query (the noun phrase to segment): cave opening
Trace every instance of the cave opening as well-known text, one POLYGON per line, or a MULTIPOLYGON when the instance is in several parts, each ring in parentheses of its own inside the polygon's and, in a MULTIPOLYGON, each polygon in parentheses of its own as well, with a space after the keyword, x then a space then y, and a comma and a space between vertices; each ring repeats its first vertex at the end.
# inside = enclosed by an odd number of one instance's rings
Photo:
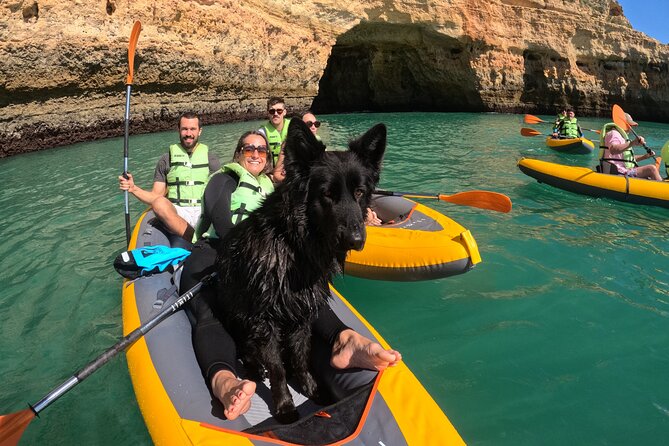
POLYGON ((436 32, 427 25, 416 24, 362 23, 340 36, 333 48, 319 85, 319 90, 311 108, 318 113, 334 113, 364 111, 434 111, 449 112, 456 111, 475 112, 486 111, 480 92, 478 79, 471 63, 472 55, 479 50, 480 43, 467 38, 458 39, 436 32))

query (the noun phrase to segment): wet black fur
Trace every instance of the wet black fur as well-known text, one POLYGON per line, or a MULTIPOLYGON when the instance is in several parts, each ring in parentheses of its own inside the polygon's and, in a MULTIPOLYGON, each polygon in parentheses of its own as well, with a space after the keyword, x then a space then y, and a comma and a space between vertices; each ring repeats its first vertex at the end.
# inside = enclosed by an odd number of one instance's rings
POLYGON ((283 422, 293 422, 298 416, 286 383, 286 369, 291 370, 307 396, 316 397, 317 385, 308 369, 311 327, 320 307, 326 304, 329 298, 328 283, 333 275, 342 271, 346 254, 349 249, 362 249, 366 237, 364 218, 373 191, 377 185, 386 144, 386 127, 380 123, 349 144, 349 151, 326 151, 300 119, 294 119, 290 122, 285 150, 286 178, 255 212, 229 232, 220 245, 217 262, 220 280, 215 311, 235 340, 240 356, 256 378, 263 375, 263 369, 268 372, 275 406, 275 416, 283 422))

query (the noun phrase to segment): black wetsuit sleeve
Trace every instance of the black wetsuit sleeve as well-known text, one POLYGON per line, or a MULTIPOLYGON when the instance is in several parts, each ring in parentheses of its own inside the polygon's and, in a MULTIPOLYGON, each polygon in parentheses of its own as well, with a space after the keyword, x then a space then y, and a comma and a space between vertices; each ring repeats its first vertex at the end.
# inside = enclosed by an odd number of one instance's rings
POLYGON ((237 186, 238 180, 234 174, 220 172, 213 175, 210 179, 204 192, 203 198, 204 202, 203 215, 203 221, 205 228, 212 224, 219 238, 223 238, 228 231, 234 226, 232 222, 231 201, 231 196, 237 186))
POLYGON ((312 325, 312 330, 314 331, 315 335, 323 339, 330 347, 334 345, 340 332, 349 328, 338 317, 334 312, 329 305, 324 305, 320 310, 317 318, 312 325))

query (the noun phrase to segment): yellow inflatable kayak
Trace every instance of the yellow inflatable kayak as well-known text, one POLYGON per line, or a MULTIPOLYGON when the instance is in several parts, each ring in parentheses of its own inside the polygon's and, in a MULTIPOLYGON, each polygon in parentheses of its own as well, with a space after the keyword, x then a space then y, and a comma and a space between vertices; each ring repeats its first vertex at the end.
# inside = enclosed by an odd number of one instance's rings
MULTIPOLYGON (((138 404, 155 445, 224 445, 228 446, 318 444, 343 445, 464 445, 463 441, 443 412, 404 363, 380 373, 364 370, 333 371, 321 377, 338 401, 328 406, 323 406, 301 395, 298 389, 290 388, 302 419, 290 425, 282 425, 273 418, 270 410, 271 396, 266 383, 259 383, 250 411, 233 421, 225 419, 222 406, 209 392, 193 352, 191 337, 191 324, 186 311, 178 311, 141 338, 127 350, 127 362, 138 404)), ((123 282, 123 334, 129 333, 178 299, 178 278, 167 272, 123 282)), ((151 212, 143 215, 134 230, 129 249, 155 245, 172 246, 172 239, 164 233, 151 212)), ((347 325, 388 347, 386 343, 370 324, 331 286, 332 308, 347 325)), ((325 362, 330 353, 314 345, 315 354, 325 354, 325 362)))
POLYGON ((663 182, 599 173, 589 168, 563 165, 539 160, 522 158, 518 163, 520 170, 527 175, 534 178, 541 183, 545 183, 558 188, 572 192, 598 197, 603 197, 630 203, 665 207, 669 208, 669 182, 663 182))
POLYGON ((550 148, 562 153, 585 154, 590 154, 594 149, 594 143, 586 138, 582 137, 578 138, 561 139, 549 137, 546 138, 546 145, 550 148))
POLYGON ((372 207, 384 223, 380 226, 367 226, 367 241, 362 251, 349 251, 343 273, 365 278, 394 281, 411 281, 441 278, 463 273, 468 271, 481 261, 476 241, 470 232, 455 221, 428 207, 405 198, 394 196, 375 196, 372 207))

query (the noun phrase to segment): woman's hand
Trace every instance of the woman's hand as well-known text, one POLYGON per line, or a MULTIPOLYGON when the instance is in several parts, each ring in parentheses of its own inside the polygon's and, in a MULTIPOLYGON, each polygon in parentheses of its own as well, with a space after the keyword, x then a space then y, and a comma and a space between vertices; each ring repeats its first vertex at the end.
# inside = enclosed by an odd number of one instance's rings
POLYGON ((382 224, 382 222, 375 212, 371 208, 367 208, 367 213, 365 221, 365 224, 369 226, 378 226, 382 224))

